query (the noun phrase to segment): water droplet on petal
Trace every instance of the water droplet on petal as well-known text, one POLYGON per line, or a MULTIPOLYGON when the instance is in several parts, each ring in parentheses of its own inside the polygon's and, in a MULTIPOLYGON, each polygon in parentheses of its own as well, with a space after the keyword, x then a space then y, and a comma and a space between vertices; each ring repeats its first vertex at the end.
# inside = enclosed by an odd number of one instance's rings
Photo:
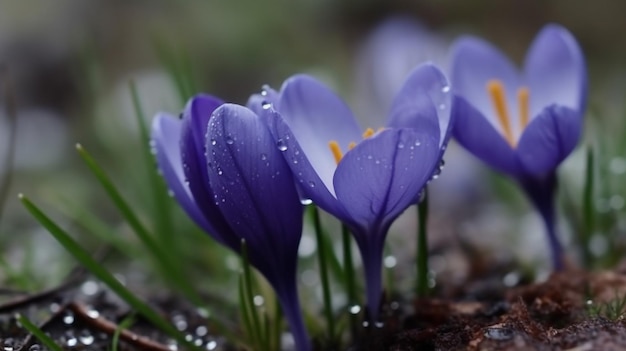
POLYGON ((309 205, 313 203, 313 202, 311 199, 307 199, 305 198, 300 200, 301 204, 307 206, 305 205, 309 205))
POLYGON ((361 310, 361 306, 357 305, 353 305, 349 307, 349 312, 354 315, 358 314, 361 310))
POLYGON ((266 160, 267 158, 267 154, 263 153, 260 155, 261 159, 262 160, 266 160))
POLYGON ((404 148, 404 143, 398 143, 397 148, 401 149, 404 148))
POLYGON ((309 181, 308 184, 311 188, 315 187, 315 182, 313 181, 309 181))
POLYGON ((262 108, 265 110, 271 109, 272 105, 271 103, 267 101, 263 101, 262 104, 262 108))
POLYGON ((287 146, 283 139, 278 139, 276 144, 277 148, 281 151, 285 151, 287 150, 287 146))
POLYGON ((234 140, 232 136, 229 135, 225 137, 227 138, 225 139, 227 144, 232 145, 234 142, 234 140))
POLYGON ((443 93, 447 93, 450 92, 450 86, 446 85, 447 86, 443 86, 441 89, 442 94, 443 93))
POLYGON ((216 143, 217 143, 215 139, 211 139, 211 145, 216 145, 216 143))

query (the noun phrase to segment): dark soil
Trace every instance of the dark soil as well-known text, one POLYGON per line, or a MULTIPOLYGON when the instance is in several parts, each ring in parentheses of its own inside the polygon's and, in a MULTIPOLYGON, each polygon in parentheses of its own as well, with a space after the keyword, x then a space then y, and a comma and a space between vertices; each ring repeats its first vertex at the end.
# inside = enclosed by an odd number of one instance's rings
MULTIPOLYGON (((386 319, 383 327, 366 328, 356 331, 356 343, 349 350, 560 350, 579 351, 602 350, 626 350, 626 271, 617 270, 591 273, 571 269, 551 276, 545 283, 524 285, 506 289, 500 284, 481 283, 478 288, 469 283, 456 290, 450 289, 444 298, 430 298, 414 301, 412 306, 402 306, 397 302, 385 306, 386 319), (407 307, 416 313, 401 313, 407 307)), ((35 295, 22 295, 5 291, 12 297, 0 306, 0 350, 8 351, 23 350, 33 351, 46 350, 39 342, 16 322, 15 313, 22 313, 38 325, 67 350, 111 350, 113 338, 121 323, 129 323, 130 328, 117 334, 119 338, 118 350, 157 350, 162 351, 182 349, 174 341, 140 318, 110 292, 94 281, 81 279, 69 281, 58 288, 35 295)), ((163 313, 191 341, 205 350, 238 350, 217 333, 206 316, 183 301, 169 298, 152 300, 151 304, 163 313)), ((328 346, 317 346, 317 350, 329 350, 328 346)))

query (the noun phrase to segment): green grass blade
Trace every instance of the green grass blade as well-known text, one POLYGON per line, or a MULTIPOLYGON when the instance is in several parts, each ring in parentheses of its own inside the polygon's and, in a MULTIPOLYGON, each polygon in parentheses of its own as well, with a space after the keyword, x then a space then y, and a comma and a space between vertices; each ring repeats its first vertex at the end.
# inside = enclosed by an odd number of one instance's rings
POLYGON ((180 272, 181 272, 177 257, 173 256, 174 251, 166 249, 165 246, 159 244, 140 221, 130 206, 123 198, 113 183, 103 170, 79 143, 76 147, 78 152, 118 209, 138 237, 150 252, 153 260, 168 280, 181 290, 195 305, 201 305, 203 301, 199 297, 190 283, 180 272))
POLYGON ((145 121, 145 115, 141 106, 136 85, 131 81, 130 86, 130 90, 137 123, 139 127, 142 155, 148 179, 153 196, 152 200, 154 204, 154 214, 155 232, 165 247, 172 248, 175 252, 178 242, 173 235, 171 216, 171 200, 167 193, 167 189, 163 180, 156 171, 156 163, 151 151, 149 131, 145 121))
POLYGON ((108 271, 93 258, 91 254, 81 247, 75 240, 48 217, 35 205, 26 197, 21 194, 19 196, 21 202, 34 218, 38 220, 40 224, 46 228, 49 232, 69 253, 95 276, 104 283, 122 299, 153 324, 176 340, 182 345, 184 345, 191 350, 201 350, 185 339, 185 335, 175 328, 157 312, 137 297, 123 285, 108 271))
POLYGON ((112 338, 111 349, 113 351, 118 351, 119 341, 121 332, 130 328, 135 322, 135 318, 134 314, 130 314, 130 315, 123 319, 120 324, 119 324, 115 330, 112 338))
POLYGON ((332 302, 330 292, 330 286, 328 274, 327 260, 328 256, 328 247, 322 243, 326 240, 323 235, 319 215, 319 211, 316 206, 313 206, 313 216, 316 239, 318 244, 318 256, 320 272, 320 276, 323 294, 324 312, 327 324, 328 339, 331 344, 335 341, 335 321, 332 309, 332 302))
POLYGON ((584 266, 590 269, 593 264, 593 257, 590 248, 590 242, 595 226, 595 213, 593 197, 594 193, 594 170, 595 166, 593 149, 590 146, 587 150, 586 159, 586 168, 583 195, 583 223, 581 237, 581 247, 584 266))
POLYGON ((16 318, 18 322, 34 336, 43 344, 49 349, 53 351, 63 351, 62 347, 56 343, 54 341, 51 337, 46 334, 37 326, 24 316, 20 314, 16 314, 16 318))
POLYGON ((9 125, 7 129, 8 138, 5 142, 7 146, 6 154, 4 156, 3 163, 0 169, 4 171, 0 180, 0 220, 1 220, 9 193, 10 186, 12 182, 16 144, 17 128, 17 114, 16 99, 14 95, 13 86, 7 76, 6 69, 0 66, 0 81, 4 81, 4 98, 5 112, 9 125))

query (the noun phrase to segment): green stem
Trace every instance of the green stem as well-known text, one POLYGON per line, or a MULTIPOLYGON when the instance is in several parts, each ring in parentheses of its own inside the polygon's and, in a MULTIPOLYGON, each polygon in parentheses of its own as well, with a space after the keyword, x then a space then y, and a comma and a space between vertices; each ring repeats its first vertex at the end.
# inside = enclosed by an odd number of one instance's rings
POLYGON ((246 301, 247 302, 252 319, 252 329, 253 339, 257 340, 258 346, 262 346, 262 350, 267 350, 263 335, 259 318, 254 302, 254 296, 252 292, 252 276, 246 242, 242 238, 241 243, 241 251, 243 270, 244 286, 244 290, 246 301))
POLYGON ((418 228, 417 249, 416 247, 417 256, 416 260, 417 264, 417 276, 416 295, 419 297, 423 297, 427 296, 429 291, 428 282, 428 255, 427 232, 428 201, 427 187, 423 188, 424 194, 424 198, 418 205, 418 228))
POLYGON ((328 269, 326 260, 327 254, 325 246, 323 242, 324 241, 321 224, 319 216, 319 211, 317 207, 313 205, 313 218, 318 250, 317 249, 320 268, 320 276, 322 285, 325 316, 327 321, 328 333, 329 342, 333 343, 335 336, 335 325, 332 310, 330 291, 330 287, 328 275, 328 269))
POLYGON ((594 157, 593 150, 590 146, 587 150, 586 161, 586 173, 583 196, 583 225, 581 239, 583 262, 586 268, 591 268, 593 258, 590 249, 590 244, 591 238, 595 224, 594 221, 593 196, 594 190, 594 157))
POLYGON ((344 277, 346 285, 347 300, 348 304, 350 325, 352 337, 355 339, 358 327, 358 317, 350 310, 352 306, 358 303, 356 295, 356 288, 354 264, 352 257, 351 235, 348 228, 345 224, 342 224, 342 234, 343 254, 345 275, 344 277))

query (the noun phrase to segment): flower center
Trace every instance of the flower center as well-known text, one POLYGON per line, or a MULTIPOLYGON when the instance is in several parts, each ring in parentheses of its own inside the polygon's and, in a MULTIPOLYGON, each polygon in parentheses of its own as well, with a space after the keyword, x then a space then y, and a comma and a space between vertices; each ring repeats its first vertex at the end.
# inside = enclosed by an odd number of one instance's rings
MULTIPOLYGON (((330 140, 328 144, 337 164, 340 162, 343 157, 343 153, 342 152, 338 142, 334 140, 330 140)), ((367 128, 362 135, 363 139, 366 139, 374 135, 375 131, 371 128, 367 128)), ((348 151, 353 149, 356 145, 356 142, 350 142, 348 145, 348 151)))
POLYGON ((493 79, 488 81, 486 88, 489 95, 490 95, 497 117, 502 129, 505 139, 511 147, 515 148, 519 136, 529 123, 529 88, 521 86, 517 91, 519 126, 520 131, 517 137, 514 134, 506 99, 506 92, 501 80, 493 79))

